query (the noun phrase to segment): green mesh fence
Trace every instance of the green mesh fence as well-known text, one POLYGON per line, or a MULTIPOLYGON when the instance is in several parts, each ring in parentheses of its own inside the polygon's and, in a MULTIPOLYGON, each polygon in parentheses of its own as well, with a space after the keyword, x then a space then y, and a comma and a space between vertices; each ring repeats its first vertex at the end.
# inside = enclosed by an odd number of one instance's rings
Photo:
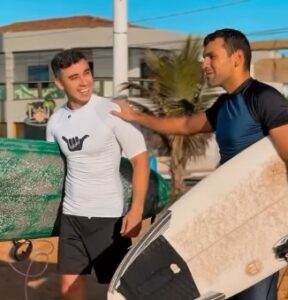
MULTIPOLYGON (((64 176, 65 172, 64 163, 62 159, 57 144, 42 141, 22 139, 10 139, 0 138, 0 240, 9 240, 23 238, 32 238, 49 236, 57 234, 57 224, 63 192, 64 176)), ((170 197, 170 186, 158 173, 151 171, 148 194, 146 199, 144 217, 146 218, 158 213, 168 204, 170 197)), ((120 169, 122 182, 124 189, 124 195, 125 203, 128 207, 131 203, 131 191, 132 168, 130 162, 126 159, 122 159, 120 169)))

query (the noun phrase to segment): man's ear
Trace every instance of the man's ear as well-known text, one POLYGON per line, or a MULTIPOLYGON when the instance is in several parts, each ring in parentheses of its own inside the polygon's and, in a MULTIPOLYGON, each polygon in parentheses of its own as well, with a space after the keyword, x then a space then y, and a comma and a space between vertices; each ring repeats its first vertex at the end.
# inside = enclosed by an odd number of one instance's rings
POLYGON ((61 81, 58 77, 55 77, 54 80, 54 82, 58 89, 60 89, 62 92, 64 89, 64 87, 61 81))
POLYGON ((241 65, 244 65, 244 55, 243 51, 239 49, 240 50, 236 50, 233 55, 234 57, 234 66, 237 67, 241 65))

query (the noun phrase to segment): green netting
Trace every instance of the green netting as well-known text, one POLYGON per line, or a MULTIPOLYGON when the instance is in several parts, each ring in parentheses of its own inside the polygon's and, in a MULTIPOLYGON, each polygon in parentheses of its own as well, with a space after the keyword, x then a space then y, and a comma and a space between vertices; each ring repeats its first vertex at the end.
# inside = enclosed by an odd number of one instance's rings
MULTIPOLYGON (((64 169, 64 163, 62 159, 57 145, 43 141, 18 139, 8 139, 0 138, 0 240, 8 240, 22 238, 33 238, 53 235, 55 232, 56 224, 63 193, 64 169)), ((169 186, 165 179, 152 170, 150 177, 149 189, 146 201, 144 217, 149 217, 159 212, 168 202, 170 198, 170 191, 169 186)), ((130 163, 127 159, 122 159, 120 169, 124 191, 125 204, 129 206, 131 202, 131 188, 132 168, 130 163)))

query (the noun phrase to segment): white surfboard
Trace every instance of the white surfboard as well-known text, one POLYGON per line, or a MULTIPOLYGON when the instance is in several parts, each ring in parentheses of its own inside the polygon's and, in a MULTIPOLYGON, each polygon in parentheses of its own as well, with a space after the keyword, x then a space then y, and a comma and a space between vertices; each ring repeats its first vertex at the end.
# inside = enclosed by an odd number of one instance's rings
POLYGON ((200 182, 170 207, 129 252, 120 265, 111 282, 108 292, 108 300, 149 300, 225 299, 251 286, 272 274, 285 266, 286 260, 277 257, 275 250, 281 256, 285 256, 288 231, 288 190, 286 166, 279 157, 269 138, 264 138, 229 161, 200 182))

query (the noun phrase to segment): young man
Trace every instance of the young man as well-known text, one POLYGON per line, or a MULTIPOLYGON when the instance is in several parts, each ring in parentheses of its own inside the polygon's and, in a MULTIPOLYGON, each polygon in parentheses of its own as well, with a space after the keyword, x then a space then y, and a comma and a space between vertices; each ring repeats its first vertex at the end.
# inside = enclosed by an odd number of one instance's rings
MULTIPOLYGON (((250 77, 251 50, 248 40, 241 32, 231 29, 222 29, 208 35, 204 40, 203 70, 207 81, 210 86, 221 86, 228 92, 219 97, 214 105, 205 112, 196 114, 188 117, 159 118, 134 112, 126 103, 117 102, 121 107, 121 112, 111 112, 126 120, 137 122, 163 134, 182 135, 189 135, 201 133, 215 132, 217 142, 220 148, 221 164, 227 161, 249 146, 269 134, 283 161, 288 162, 288 101, 277 91, 272 87, 257 81, 250 77)), ((273 275, 234 297, 235 300, 277 300, 276 293, 277 275, 273 275)))
POLYGON ((86 299, 85 290, 85 275, 94 271, 100 283, 108 283, 117 266, 131 245, 130 237, 138 235, 141 225, 143 209, 149 174, 149 163, 144 139, 141 133, 129 123, 111 115, 111 111, 120 108, 109 100, 92 94, 93 86, 93 78, 87 60, 82 53, 72 49, 63 51, 55 56, 51 63, 57 87, 65 92, 68 100, 66 104, 51 116, 47 126, 47 140, 57 142, 66 159, 67 167, 67 174, 65 180, 65 192, 60 230, 58 266, 61 274, 61 292, 64 300, 82 300, 86 299), (122 150, 132 163, 133 169, 133 195, 132 204, 127 213, 124 206, 122 186, 120 178, 119 167, 122 150))

